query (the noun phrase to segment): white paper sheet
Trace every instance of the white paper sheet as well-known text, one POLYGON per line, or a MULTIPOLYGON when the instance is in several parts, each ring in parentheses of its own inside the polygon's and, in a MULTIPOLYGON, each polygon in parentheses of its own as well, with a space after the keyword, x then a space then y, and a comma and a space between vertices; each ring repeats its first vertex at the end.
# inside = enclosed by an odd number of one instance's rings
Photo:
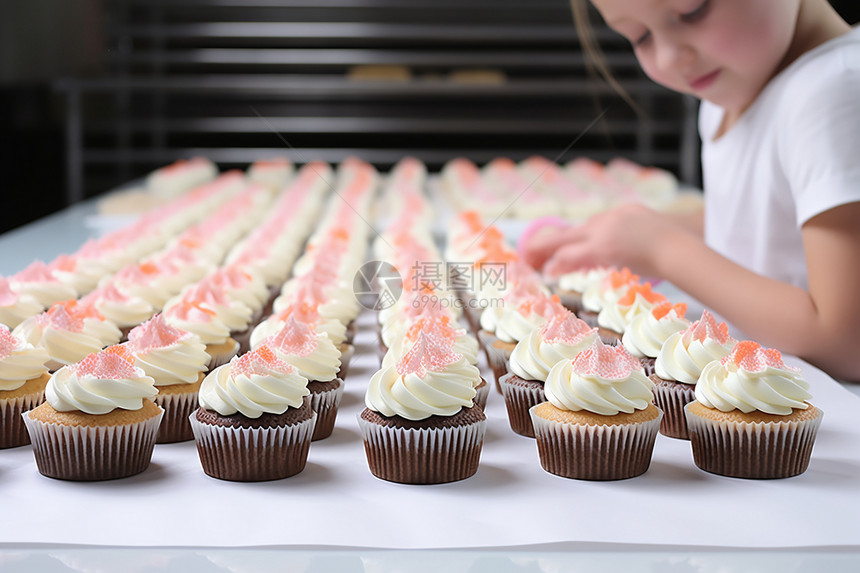
POLYGON ((47 479, 38 473, 29 447, 0 451, 0 494, 4 511, 0 524, 0 542, 140 546, 326 546, 406 548, 504 547, 561 542, 601 542, 741 547, 860 546, 860 399, 818 370, 794 358, 786 361, 801 367, 812 385, 813 403, 826 412, 807 473, 794 478, 771 481, 740 480, 707 474, 694 467, 689 442, 658 436, 650 471, 641 477, 618 482, 582 482, 555 477, 541 470, 534 441, 511 432, 501 396, 493 390, 487 407, 488 427, 479 473, 466 481, 434 486, 408 486, 380 481, 368 472, 357 423, 367 381, 378 366, 370 315, 362 316, 356 354, 333 436, 312 445, 307 468, 298 476, 274 482, 245 484, 219 481, 203 475, 193 443, 157 445, 150 468, 139 476, 107 482, 77 483, 47 479))

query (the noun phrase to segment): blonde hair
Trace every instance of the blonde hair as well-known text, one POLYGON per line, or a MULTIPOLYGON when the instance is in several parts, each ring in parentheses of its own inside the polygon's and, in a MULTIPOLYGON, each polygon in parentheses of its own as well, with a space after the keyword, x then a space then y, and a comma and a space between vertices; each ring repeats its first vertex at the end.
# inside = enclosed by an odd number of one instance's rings
POLYGON ((584 55, 585 64, 590 74, 602 77, 609 85, 638 115, 643 116, 643 110, 613 76, 607 64, 603 51, 595 39, 589 15, 589 8, 587 0, 570 0, 574 23, 584 55))

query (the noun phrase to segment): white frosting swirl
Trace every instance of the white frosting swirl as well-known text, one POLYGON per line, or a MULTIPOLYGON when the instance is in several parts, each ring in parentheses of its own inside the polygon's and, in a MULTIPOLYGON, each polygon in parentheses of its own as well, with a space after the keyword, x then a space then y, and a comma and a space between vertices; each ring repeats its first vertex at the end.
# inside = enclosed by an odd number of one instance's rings
POLYGON ((156 386, 165 386, 183 384, 192 384, 198 381, 200 373, 206 371, 210 358, 205 346, 195 334, 187 333, 188 335, 167 346, 146 348, 132 351, 136 367, 143 369, 145 373, 153 378, 156 386))
POLYGON ((199 392, 199 405, 205 409, 227 416, 239 413, 248 418, 259 418, 263 413, 282 414, 290 407, 297 408, 301 407, 305 396, 309 396, 308 381, 293 368, 274 365, 259 368, 257 373, 233 372, 233 365, 242 358, 236 357, 229 363, 216 368, 204 379, 199 392))
MULTIPOLYGON (((266 338, 275 334, 283 328, 285 322, 284 319, 274 314, 255 327, 251 334, 250 341, 251 348, 256 348, 263 344, 266 338)), ((346 340, 346 326, 338 320, 321 317, 313 326, 315 331, 319 334, 326 334, 338 348, 346 340)))
MULTIPOLYGON (((609 370, 609 377, 605 368, 581 368, 581 362, 588 360, 582 358, 602 346, 598 343, 589 350, 578 355, 576 359, 560 361, 553 366, 546 379, 545 391, 548 401, 561 410, 578 411, 585 410, 596 414, 610 416, 623 412, 628 413, 647 408, 653 398, 652 389, 654 385, 641 369, 635 369, 634 365, 639 362, 627 355, 635 363, 626 363, 615 371, 609 370)), ((620 347, 602 347, 618 353, 627 353, 620 347)), ((605 353, 610 351, 601 349, 600 352, 605 353)), ((618 358, 623 362, 626 358, 618 358)))
POLYGON ((385 416, 398 416, 413 421, 425 419, 433 415, 446 416, 454 415, 464 407, 469 408, 473 406, 473 400, 476 394, 475 386, 480 382, 480 371, 461 356, 458 360, 445 366, 441 371, 427 371, 423 377, 416 373, 400 374, 396 365, 378 371, 372 376, 365 398, 365 404, 368 408, 385 416))
POLYGON ((0 324, 6 325, 10 329, 15 328, 25 320, 42 312, 44 308, 35 297, 25 294, 20 294, 15 292, 4 278, 0 275, 0 324))
POLYGON ((318 335, 309 329, 310 336, 297 345, 286 342, 282 345, 278 343, 280 338, 277 334, 266 339, 264 344, 273 350, 278 358, 296 368, 300 374, 310 381, 324 382, 334 380, 337 376, 341 366, 340 356, 341 352, 325 334, 318 335))
POLYGON ((128 365, 133 371, 122 377, 107 376, 94 373, 78 373, 76 365, 63 367, 54 374, 49 381, 45 392, 46 400, 55 410, 63 412, 76 411, 99 415, 106 414, 117 408, 128 410, 138 410, 143 407, 143 400, 153 398, 157 393, 153 379, 145 374, 141 369, 128 365))
POLYGON ((599 284, 610 272, 610 268, 600 267, 584 270, 575 271, 561 275, 558 279, 558 286, 560 290, 571 292, 584 293, 588 287, 594 284, 599 284))
POLYGON ((728 336, 727 329, 723 323, 724 332, 717 331, 718 327, 706 310, 706 318, 694 323, 684 331, 670 335, 663 344, 657 356, 655 364, 655 372, 661 378, 688 384, 696 384, 704 367, 712 361, 719 360, 729 355, 736 344, 736 340, 728 336), (701 324, 706 320, 711 322, 711 333, 705 329, 706 324, 701 324), (698 334, 694 335, 694 330, 699 330, 698 334))
POLYGON ((545 327, 537 327, 532 330, 526 338, 520 341, 514 349, 511 356, 509 366, 510 371, 525 380, 532 380, 545 382, 550 371, 555 364, 563 360, 571 360, 579 353, 589 348, 599 339, 596 329, 590 329, 584 332, 577 338, 566 341, 560 340, 549 342, 544 338, 545 327))
POLYGON ((622 304, 624 297, 613 303, 607 305, 600 312, 598 316, 598 326, 612 330, 618 333, 623 334, 628 326, 636 316, 649 313, 654 307, 655 303, 649 300, 644 296, 637 292, 631 304, 622 304))
MULTIPOLYGON (((463 355, 467 362, 473 365, 477 365, 479 346, 476 338, 469 334, 463 334, 454 338, 452 352, 463 355)), ((381 367, 383 368, 394 365, 405 355, 409 348, 415 341, 401 337, 393 342, 384 356, 381 367)))
POLYGON ((40 347, 35 347, 24 340, 11 335, 7 328, 0 326, 0 391, 10 391, 18 389, 28 381, 40 377, 49 370, 45 365, 49 358, 47 351, 40 347))
MULTIPOLYGON (((732 354, 719 361, 713 361, 704 367, 695 388, 696 399, 705 406, 725 412, 736 410, 746 413, 757 411, 777 415, 790 415, 793 409, 805 409, 810 406, 805 402, 810 399, 809 384, 802 376, 799 370, 785 366, 780 360, 759 359, 755 366, 751 367, 744 360, 734 361, 738 353, 744 353, 745 348, 757 344, 746 341, 738 344, 732 354)), ((758 348, 755 352, 763 353, 763 349, 758 348)))
POLYGON ((664 342, 672 335, 687 328, 691 323, 673 309, 659 319, 654 316, 653 312, 644 313, 636 316, 626 328, 622 338, 622 345, 634 356, 641 358, 646 357, 653 358, 657 357, 664 342))

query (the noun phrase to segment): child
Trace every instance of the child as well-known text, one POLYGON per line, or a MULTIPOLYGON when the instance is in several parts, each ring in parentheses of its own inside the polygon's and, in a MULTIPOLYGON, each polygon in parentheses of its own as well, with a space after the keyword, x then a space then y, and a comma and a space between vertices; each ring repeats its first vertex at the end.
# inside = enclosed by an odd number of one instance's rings
POLYGON ((627 205, 594 217, 581 226, 535 234, 525 247, 527 261, 553 275, 595 265, 629 266, 641 275, 663 277, 716 311, 753 339, 802 357, 841 379, 860 381, 860 29, 853 29, 823 0, 591 0, 609 25, 629 40, 646 74, 661 85, 702 98, 699 118, 705 193, 705 215, 680 217, 660 214, 638 205, 627 205))

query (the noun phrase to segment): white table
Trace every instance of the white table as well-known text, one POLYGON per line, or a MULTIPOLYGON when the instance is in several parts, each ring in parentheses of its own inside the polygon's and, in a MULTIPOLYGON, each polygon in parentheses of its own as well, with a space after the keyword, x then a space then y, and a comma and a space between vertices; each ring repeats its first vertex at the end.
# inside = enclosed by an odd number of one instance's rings
MULTIPOLYGON (((814 401, 826 414, 808 473, 783 481, 749 481, 711 476, 694 467, 688 443, 659 436, 651 469, 644 476, 621 482, 593 483, 564 480, 541 471, 533 441, 510 432, 500 395, 492 393, 487 411, 490 422, 480 469, 472 479, 453 484, 420 487, 391 484, 372 478, 365 465, 355 416, 361 409, 364 388, 377 363, 370 315, 363 317, 357 341, 358 350, 335 432, 328 440, 313 444, 305 473, 287 480, 262 484, 223 483, 202 475, 192 443, 157 446, 150 469, 138 476, 112 482, 87 484, 53 481, 38 474, 28 448, 0 451, 0 488, 5 510, 0 525, 0 568, 31 571, 41 563, 62 564, 79 571, 108 570, 132 560, 140 571, 262 571, 289 563, 291 570, 373 571, 421 566, 429 571, 636 570, 707 570, 723 568, 746 570, 858 570, 860 563, 860 426, 855 422, 860 400, 816 369, 800 363, 813 384, 814 401), (317 516, 301 522, 301 515, 317 516)), ((80 244, 88 236, 82 218, 94 212, 93 204, 84 204, 0 237, 1 273, 15 272, 36 258, 51 259, 65 246, 80 244)), ((682 295, 664 285, 673 301, 682 295)))

